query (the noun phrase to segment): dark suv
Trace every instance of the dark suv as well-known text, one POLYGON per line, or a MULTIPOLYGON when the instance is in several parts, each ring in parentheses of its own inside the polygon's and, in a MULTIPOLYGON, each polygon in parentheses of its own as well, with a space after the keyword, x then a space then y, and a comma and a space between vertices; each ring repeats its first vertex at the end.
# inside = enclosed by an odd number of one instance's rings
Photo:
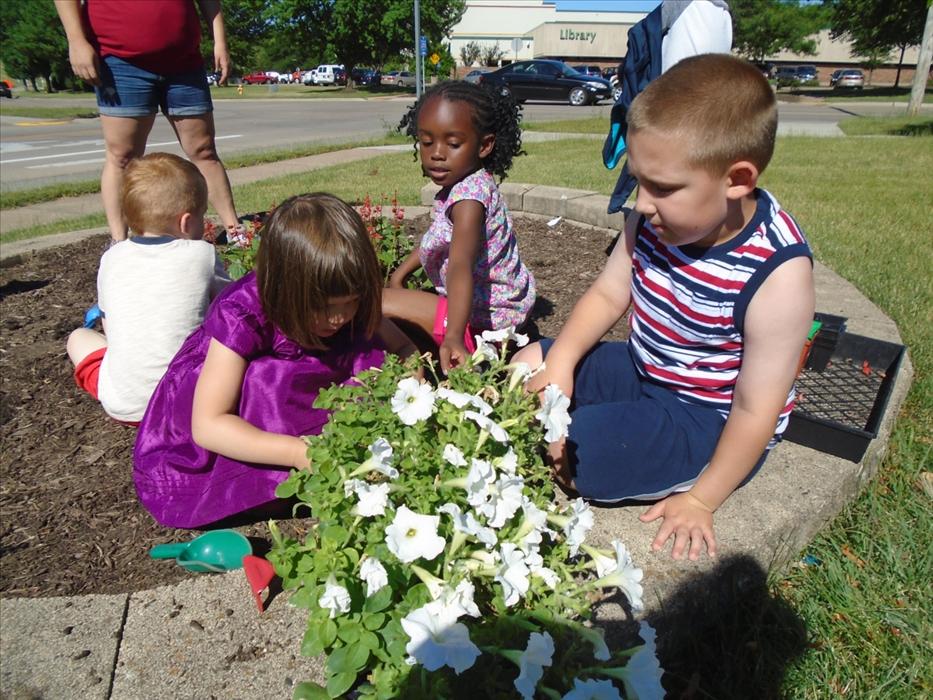
POLYGON ((511 94, 519 103, 529 100, 565 101, 575 106, 582 106, 610 98, 611 90, 609 82, 600 77, 583 75, 561 61, 549 60, 528 60, 514 63, 480 76, 479 83, 483 85, 492 85, 504 94, 511 94))

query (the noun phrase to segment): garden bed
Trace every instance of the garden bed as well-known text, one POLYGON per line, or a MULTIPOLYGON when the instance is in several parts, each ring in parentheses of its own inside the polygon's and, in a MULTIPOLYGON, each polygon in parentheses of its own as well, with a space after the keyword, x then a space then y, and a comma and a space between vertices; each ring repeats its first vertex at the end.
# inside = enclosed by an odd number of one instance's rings
MULTIPOLYGON (((135 431, 109 420, 96 402, 76 388, 64 348, 67 335, 79 324, 86 309, 94 302, 97 264, 106 244, 105 235, 33 255, 17 265, 0 270, 0 369, 0 435, 3 447, 0 457, 0 594, 21 597, 129 592, 178 581, 190 574, 169 563, 150 560, 146 552, 157 543, 190 538, 190 532, 160 527, 138 503, 131 479, 131 454, 135 431)), ((556 334, 578 298, 602 269, 609 240, 605 232, 562 223, 551 229, 541 220, 524 216, 516 221, 522 255, 537 277, 539 298, 533 315, 537 333, 556 334)), ((262 523, 241 528, 245 535, 265 539, 267 528, 262 523)), ((426 216, 405 223, 419 234, 428 226, 426 216)), ((624 338, 623 323, 610 336, 624 338)))

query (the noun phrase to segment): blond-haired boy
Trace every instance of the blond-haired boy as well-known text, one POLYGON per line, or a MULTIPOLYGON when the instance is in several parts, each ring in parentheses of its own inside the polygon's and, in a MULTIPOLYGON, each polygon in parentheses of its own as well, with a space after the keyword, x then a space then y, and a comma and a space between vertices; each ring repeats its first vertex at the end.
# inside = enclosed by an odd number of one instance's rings
POLYGON ((201 323, 209 303, 229 281, 213 245, 202 240, 208 192, 204 178, 192 163, 169 153, 153 153, 130 162, 126 170, 122 190, 122 210, 133 236, 110 247, 102 257, 97 279, 98 305, 102 313, 104 334, 82 327, 69 334, 67 353, 75 367, 75 378, 79 386, 98 399, 110 417, 129 424, 140 421, 155 387, 186 337, 201 323))
POLYGON ((554 382, 574 400, 569 438, 549 446, 558 479, 592 500, 611 502, 629 499, 658 501, 640 518, 644 522, 664 519, 651 546, 658 551, 673 537, 672 556, 697 559, 705 546, 710 555, 717 553, 712 515, 736 488, 752 477, 784 430, 794 399, 793 385, 799 356, 813 317, 814 299, 811 252, 795 220, 756 182, 772 156, 777 123, 776 101, 771 87, 754 66, 725 54, 708 54, 685 59, 653 82, 635 99, 628 114, 628 163, 639 184, 635 207, 601 275, 578 302, 557 338, 527 347, 515 359, 537 366, 546 358, 546 369, 528 383, 532 391, 554 382), (598 342, 631 306, 631 334, 627 343, 598 342))

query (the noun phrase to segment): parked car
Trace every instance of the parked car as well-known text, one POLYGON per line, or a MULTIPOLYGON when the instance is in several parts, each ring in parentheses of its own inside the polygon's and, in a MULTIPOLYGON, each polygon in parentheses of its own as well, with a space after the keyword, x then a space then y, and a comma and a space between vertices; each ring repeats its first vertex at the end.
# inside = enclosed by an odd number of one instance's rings
POLYGON ((306 85, 312 85, 316 84, 315 80, 316 76, 316 69, 310 69, 312 70, 305 71, 302 75, 301 82, 306 85))
POLYGON ((780 87, 791 85, 796 85, 798 82, 797 66, 782 66, 777 68, 774 74, 774 77, 777 82, 777 86, 780 87))
POLYGON ((474 83, 478 83, 480 76, 493 70, 492 68, 478 68, 472 70, 465 75, 463 79, 468 82, 474 83))
POLYGON ((616 76, 618 68, 614 66, 612 67, 604 68, 601 73, 601 77, 611 82, 612 78, 616 76))
POLYGON ((267 84, 273 82, 272 78, 262 71, 255 71, 242 76, 241 81, 247 84, 267 84))
POLYGON ((818 71, 814 65, 801 65, 797 67, 797 79, 798 83, 803 84, 818 80, 818 71))
POLYGON ((840 72, 832 86, 837 89, 850 88, 860 90, 864 88, 865 79, 864 74, 861 70, 853 69, 847 69, 840 72))
POLYGON ((415 74, 407 71, 399 71, 394 84, 398 87, 416 87, 416 78, 415 74))
POLYGON ((348 81, 346 71, 341 67, 339 68, 335 68, 333 72, 334 78, 334 84, 339 85, 346 86, 348 81))
POLYGON ((829 83, 831 87, 834 87, 839 77, 846 69, 837 69, 832 72, 829 79, 829 83))
POLYGON ((566 101, 575 106, 581 106, 607 99, 611 96, 611 88, 609 82, 599 77, 582 75, 563 62, 553 60, 537 59, 517 62, 480 76, 480 84, 496 86, 503 94, 511 94, 519 102, 535 100, 566 101))
POLYGON ((0 82, 0 97, 13 98, 12 90, 9 84, 5 80, 0 82))
POLYGON ((386 86, 395 86, 399 73, 396 69, 392 71, 389 71, 383 74, 381 78, 381 85, 386 86))
POLYGON ((343 84, 346 84, 346 74, 342 65, 334 64, 322 64, 312 71, 312 80, 311 84, 320 85, 333 85, 338 84, 338 77, 340 72, 343 72, 343 84))
POLYGON ((372 69, 359 67, 352 69, 351 76, 354 83, 358 86, 374 86, 379 85, 379 76, 378 72, 372 69))
POLYGON ((572 68, 581 74, 589 76, 602 77, 602 72, 599 66, 593 65, 576 65, 572 68))

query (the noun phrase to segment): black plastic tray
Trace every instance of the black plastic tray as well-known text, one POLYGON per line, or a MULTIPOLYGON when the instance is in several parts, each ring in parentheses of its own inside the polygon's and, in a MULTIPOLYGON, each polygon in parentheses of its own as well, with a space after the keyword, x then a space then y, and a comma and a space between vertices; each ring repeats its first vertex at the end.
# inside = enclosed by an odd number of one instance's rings
POLYGON ((844 332, 839 337, 828 364, 822 369, 804 369, 797 381, 798 400, 784 436, 787 440, 856 462, 860 461, 871 440, 876 437, 906 348, 901 345, 844 332))

